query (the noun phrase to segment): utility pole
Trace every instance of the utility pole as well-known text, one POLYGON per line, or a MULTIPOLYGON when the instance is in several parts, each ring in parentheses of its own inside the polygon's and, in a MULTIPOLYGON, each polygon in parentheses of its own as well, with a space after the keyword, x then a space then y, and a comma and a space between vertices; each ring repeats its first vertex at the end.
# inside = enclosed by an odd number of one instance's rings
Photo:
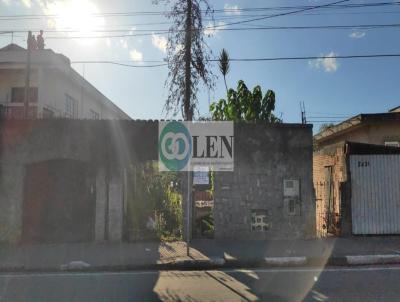
MULTIPOLYGON (((191 105, 191 59, 192 37, 192 0, 187 0, 186 22, 185 31, 185 85, 184 108, 184 119, 187 121, 192 121, 193 117, 193 108, 191 105)), ((191 223, 192 209, 192 175, 191 171, 187 171, 186 214, 186 239, 187 255, 190 255, 191 223)), ((190 160, 188 166, 190 169, 190 160)))
POLYGON ((28 32, 27 45, 27 53, 26 74, 25 82, 24 97, 24 119, 27 119, 29 116, 29 111, 30 91, 30 83, 31 63, 31 58, 32 38, 32 32, 30 31, 28 32))

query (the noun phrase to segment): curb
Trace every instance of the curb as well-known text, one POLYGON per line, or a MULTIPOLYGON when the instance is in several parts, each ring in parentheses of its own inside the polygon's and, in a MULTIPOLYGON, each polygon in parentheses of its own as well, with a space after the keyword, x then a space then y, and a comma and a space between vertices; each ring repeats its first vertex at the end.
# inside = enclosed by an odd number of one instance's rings
POLYGON ((304 257, 267 257, 264 259, 267 266, 301 266, 306 264, 307 262, 307 258, 303 256, 304 257))
POLYGON ((400 254, 384 254, 382 255, 351 255, 327 258, 319 257, 307 257, 303 256, 283 257, 267 257, 263 259, 239 259, 224 257, 212 257, 209 259, 179 259, 169 262, 161 263, 139 264, 115 265, 91 265, 88 263, 76 263, 75 261, 55 267, 28 267, 23 265, 19 266, 0 267, 0 272, 6 273, 15 272, 98 272, 103 271, 105 272, 149 270, 200 270, 231 269, 241 268, 298 267, 345 266, 379 265, 400 264, 400 254))
POLYGON ((383 264, 399 264, 400 262, 400 255, 396 254, 385 254, 383 255, 362 255, 346 256, 347 263, 350 265, 364 265, 383 264))

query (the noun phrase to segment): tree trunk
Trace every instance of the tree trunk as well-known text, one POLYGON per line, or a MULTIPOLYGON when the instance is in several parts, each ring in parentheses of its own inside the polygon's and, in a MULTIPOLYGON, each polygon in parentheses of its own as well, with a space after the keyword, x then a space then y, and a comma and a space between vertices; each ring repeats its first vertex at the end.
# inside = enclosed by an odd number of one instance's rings
POLYGON ((192 36, 192 0, 187 0, 187 8, 186 27, 185 50, 185 87, 184 110, 184 119, 190 122, 193 118, 193 106, 191 106, 191 58, 192 36))
MULTIPOLYGON (((188 121, 192 121, 193 117, 193 107, 191 103, 191 58, 192 36, 192 0, 187 0, 186 24, 185 51, 185 88, 184 111, 184 120, 188 121)), ((192 224, 191 220, 192 206, 192 174, 189 170, 185 173, 187 177, 187 186, 183 190, 184 195, 186 198, 186 224, 185 222, 186 229, 184 226, 185 231, 187 246, 187 255, 189 256, 190 252, 189 243, 190 245, 192 224)))
POLYGON ((228 99, 228 88, 226 80, 226 76, 224 73, 223 77, 224 77, 225 88, 226 86, 227 97, 228 99))

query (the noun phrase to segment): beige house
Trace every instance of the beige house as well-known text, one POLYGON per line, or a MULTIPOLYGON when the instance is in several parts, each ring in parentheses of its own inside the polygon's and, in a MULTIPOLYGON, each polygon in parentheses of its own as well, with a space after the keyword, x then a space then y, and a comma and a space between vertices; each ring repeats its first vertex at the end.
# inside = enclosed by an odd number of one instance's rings
MULTIPOLYGON (((32 50, 31 57, 30 92, 29 113, 30 118, 50 118, 54 117, 80 119, 130 119, 130 117, 86 80, 73 69, 68 58, 49 49, 43 50, 32 50)), ((0 50, 0 112, 3 117, 14 118, 22 118, 24 114, 25 83, 27 66, 27 50, 15 44, 10 44, 0 50)))
POLYGON ((340 235, 351 233, 350 227, 343 224, 344 220, 347 224, 349 220, 349 212, 344 211, 346 203, 350 206, 348 202, 351 198, 349 162, 350 155, 365 154, 395 154, 399 153, 400 149, 394 147, 400 147, 400 107, 397 107, 386 113, 368 114, 360 114, 327 129, 315 135, 314 140, 315 149, 313 157, 313 180, 316 199, 317 233, 320 237, 326 236, 327 234, 340 235), (342 218, 347 215, 346 219, 342 218))
POLYGON ((322 152, 346 141, 392 146, 400 146, 400 105, 386 113, 366 114, 360 114, 345 121, 339 124, 329 128, 315 135, 314 138, 316 144, 318 148, 322 152))

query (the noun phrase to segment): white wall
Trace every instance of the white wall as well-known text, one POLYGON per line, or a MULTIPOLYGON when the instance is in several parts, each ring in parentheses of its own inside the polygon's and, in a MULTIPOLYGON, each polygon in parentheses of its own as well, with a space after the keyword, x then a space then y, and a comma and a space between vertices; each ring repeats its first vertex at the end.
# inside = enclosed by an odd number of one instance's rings
MULTIPOLYGON (((65 117, 66 113, 65 106, 66 98, 67 94, 78 102, 78 119, 89 119, 93 118, 91 110, 97 113, 100 119, 129 119, 129 117, 76 72, 71 67, 68 59, 60 54, 56 54, 49 50, 32 52, 32 67, 30 85, 32 87, 38 87, 38 115, 42 116, 43 108, 47 108, 52 111, 56 117, 65 117)), ((25 87, 25 70, 26 52, 22 51, 2 51, 0 54, 0 69, 0 104, 8 103, 11 99, 11 87, 25 87)))
POLYGON ((56 116, 65 116, 65 108, 66 96, 68 95, 78 102, 78 114, 77 118, 82 119, 92 119, 91 110, 92 110, 98 113, 100 119, 120 119, 125 117, 120 114, 107 109, 104 103, 110 102, 107 98, 97 95, 90 90, 90 87, 82 87, 85 83, 85 81, 74 78, 73 72, 63 71, 52 68, 43 68, 42 71, 41 82, 39 86, 40 103, 41 107, 46 107, 54 111, 55 111, 56 116))
MULTIPOLYGON (((0 69, 0 103, 3 104, 11 102, 11 87, 25 87, 25 70, 5 69, 0 69)), ((37 71, 32 69, 31 78, 31 87, 37 87, 38 83, 37 82, 37 71)))

